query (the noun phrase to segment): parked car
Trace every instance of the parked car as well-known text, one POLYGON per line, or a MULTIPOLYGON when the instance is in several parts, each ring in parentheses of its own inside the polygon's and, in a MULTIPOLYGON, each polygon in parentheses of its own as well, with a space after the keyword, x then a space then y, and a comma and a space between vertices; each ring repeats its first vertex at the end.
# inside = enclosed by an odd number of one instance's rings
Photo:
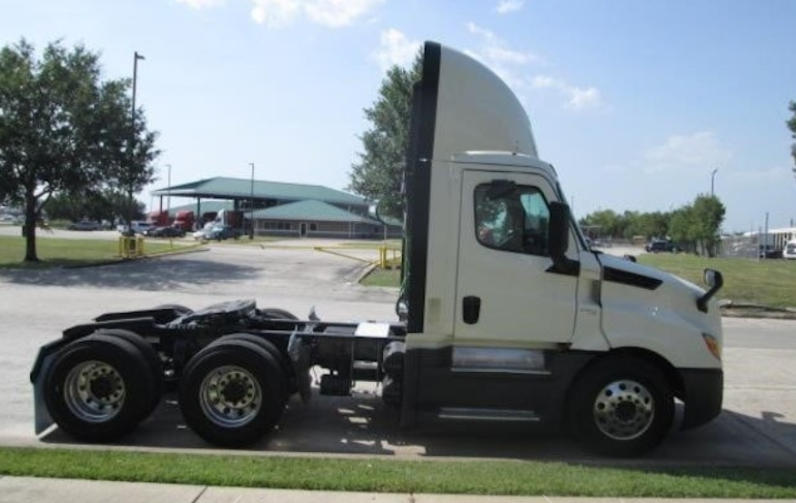
POLYGON ((95 221, 82 220, 72 224, 68 226, 68 230, 91 231, 99 230, 103 229, 100 223, 95 221))
POLYGON ((177 238, 181 238, 185 236, 185 231, 180 228, 171 226, 159 226, 157 227, 152 227, 143 231, 142 234, 148 237, 177 238))
POLYGON ((191 236, 196 240, 204 240, 208 239, 207 234, 213 227, 217 225, 213 222, 207 222, 203 228, 196 231, 191 236))
POLYGON ((792 240, 787 242, 783 250, 782 255, 783 258, 792 260, 796 259, 796 240, 792 240))
POLYGON ((758 257, 762 259, 780 259, 784 257, 783 250, 778 250, 772 245, 768 244, 766 245, 760 244, 758 248, 758 257))
MULTIPOLYGON (((153 226, 147 222, 141 221, 131 221, 131 227, 134 234, 141 234, 153 226)), ((123 234, 128 234, 128 226, 125 224, 121 224, 117 226, 117 231, 123 234)))
POLYGON ((670 241, 666 240, 652 240, 645 246, 645 250, 650 253, 669 252, 674 252, 675 250, 674 244, 670 241))
POLYGON ((214 240, 239 239, 242 234, 240 230, 228 225, 215 225, 205 232, 205 239, 214 240))

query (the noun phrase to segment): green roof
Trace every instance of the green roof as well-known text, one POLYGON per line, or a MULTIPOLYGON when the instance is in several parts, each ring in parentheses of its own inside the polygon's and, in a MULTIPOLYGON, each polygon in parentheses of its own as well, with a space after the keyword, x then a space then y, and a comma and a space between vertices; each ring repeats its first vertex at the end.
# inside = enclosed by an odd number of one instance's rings
POLYGON ((255 199, 271 199, 288 202, 312 199, 337 204, 364 205, 368 204, 364 198, 341 191, 318 185, 313 185, 255 180, 220 177, 212 178, 155 190, 151 194, 155 196, 194 197, 203 197, 219 199, 249 199, 253 193, 255 199))
POLYGON ((285 204, 255 211, 254 216, 255 219, 273 220, 287 220, 292 221, 299 220, 331 222, 355 222, 379 225, 376 220, 346 211, 322 201, 312 200, 305 200, 297 202, 285 204))

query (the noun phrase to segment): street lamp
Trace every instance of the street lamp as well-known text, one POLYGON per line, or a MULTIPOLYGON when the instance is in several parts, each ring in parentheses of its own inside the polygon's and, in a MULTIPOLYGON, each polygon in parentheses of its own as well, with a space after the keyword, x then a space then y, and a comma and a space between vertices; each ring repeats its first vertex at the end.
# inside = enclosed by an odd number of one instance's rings
POLYGON ((254 237, 254 173, 255 165, 252 161, 250 164, 251 168, 250 198, 250 213, 249 218, 250 228, 249 237, 251 241, 254 237))
POLYGON ((711 174, 711 197, 715 196, 714 195, 714 188, 715 176, 718 170, 718 168, 717 168, 713 170, 711 174))
POLYGON ((167 196, 167 215, 170 214, 170 200, 171 178, 171 168, 172 168, 171 164, 167 164, 168 171, 167 184, 168 189, 167 196))
POLYGON ((134 55, 134 60, 132 90, 131 123, 131 133, 130 150, 128 190, 128 200, 129 208, 127 214, 127 227, 128 233, 132 235, 132 219, 134 210, 133 195, 133 190, 135 163, 135 147, 136 133, 135 129, 136 121, 136 102, 137 80, 137 71, 138 61, 146 58, 135 50, 134 55))

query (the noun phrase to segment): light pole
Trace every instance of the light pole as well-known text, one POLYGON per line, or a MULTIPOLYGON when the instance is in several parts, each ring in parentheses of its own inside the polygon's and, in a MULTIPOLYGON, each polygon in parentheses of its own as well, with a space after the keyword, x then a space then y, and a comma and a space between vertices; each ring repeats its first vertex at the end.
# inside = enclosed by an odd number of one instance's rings
POLYGON ((136 51, 134 53, 134 60, 132 90, 131 123, 130 155, 127 193, 129 208, 127 214, 127 230, 129 235, 133 235, 132 226, 132 219, 134 211, 133 193, 133 189, 135 165, 135 148, 136 132, 135 128, 136 122, 136 102, 137 80, 137 71, 138 61, 146 59, 136 51))
POLYGON ((711 174, 711 197, 715 196, 714 195, 714 188, 715 176, 718 170, 718 168, 717 168, 713 170, 711 174))
POLYGON ((170 211, 170 198, 171 176, 171 168, 172 168, 171 164, 167 164, 168 171, 167 182, 168 191, 167 194, 167 215, 169 215, 170 211))
POLYGON ((250 196, 250 208, 249 223, 250 227, 249 236, 250 240, 253 240, 254 236, 254 172, 255 166, 254 162, 250 162, 251 170, 250 196))

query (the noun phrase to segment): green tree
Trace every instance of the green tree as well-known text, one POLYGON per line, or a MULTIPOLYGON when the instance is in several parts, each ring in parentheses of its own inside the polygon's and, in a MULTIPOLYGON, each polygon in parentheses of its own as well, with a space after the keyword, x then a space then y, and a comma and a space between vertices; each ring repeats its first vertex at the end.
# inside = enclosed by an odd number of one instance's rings
POLYGON ((725 216, 726 210, 724 206, 720 201, 718 197, 709 195, 700 195, 693 201, 692 208, 696 239, 701 249, 701 254, 705 254, 710 257, 714 257, 717 252, 717 246, 720 242, 720 228, 725 216))
POLYGON ((131 120, 131 101, 127 95, 130 85, 129 79, 102 81, 99 56, 78 45, 69 51, 60 41, 48 44, 38 61, 32 45, 24 40, 0 50, 0 179, 2 190, 11 201, 22 205, 25 213, 26 261, 37 261, 35 225, 50 197, 57 192, 73 196, 106 190, 138 191, 155 177, 152 162, 159 154, 154 145, 157 133, 147 131, 142 111, 135 110, 135 121, 131 120))
POLYGON ((48 217, 53 220, 69 220, 76 221, 82 219, 86 219, 99 221, 104 220, 110 221, 123 220, 132 214, 132 219, 142 219, 144 215, 144 205, 133 199, 131 207, 131 201, 123 191, 106 189, 101 191, 91 190, 79 195, 72 195, 64 193, 53 194, 47 203, 46 210, 48 217))
POLYGON ((360 159, 358 163, 352 165, 348 190, 374 201, 380 201, 385 214, 400 214, 403 207, 401 193, 404 160, 409 140, 412 90, 414 83, 420 79, 422 68, 422 56, 418 55, 411 69, 394 66, 389 70, 379 89, 378 98, 371 108, 364 109, 365 115, 372 127, 361 136, 364 152, 359 154, 360 159))
POLYGON ((697 231, 693 216, 692 205, 686 205, 677 209, 672 212, 669 227, 669 233, 671 238, 681 250, 689 252, 695 251, 695 247, 697 231))
POLYGON ((594 236, 617 237, 621 237, 625 227, 623 221, 623 217, 612 210, 598 210, 581 219, 580 224, 582 227, 589 228, 594 236))
POLYGON ((688 251, 713 257, 718 252, 717 247, 720 242, 720 229, 726 210, 722 202, 715 196, 701 194, 697 196, 692 204, 681 207, 674 211, 670 223, 670 235, 680 248, 688 251))

